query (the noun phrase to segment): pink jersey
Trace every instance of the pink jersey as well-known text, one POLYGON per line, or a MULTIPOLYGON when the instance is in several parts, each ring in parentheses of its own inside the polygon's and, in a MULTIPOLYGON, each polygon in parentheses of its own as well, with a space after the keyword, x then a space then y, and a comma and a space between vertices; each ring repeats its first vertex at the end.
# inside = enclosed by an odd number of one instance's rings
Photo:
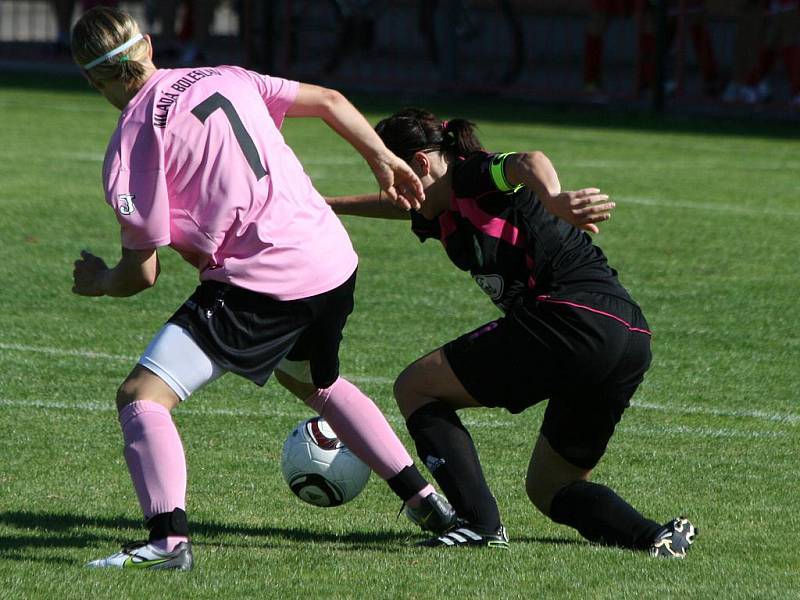
POLYGON ((107 150, 103 172, 107 202, 114 208, 121 227, 122 246, 138 250, 170 245, 199 270, 201 280, 218 280, 284 300, 302 298, 329 291, 347 280, 356 268, 357 258, 345 229, 314 187, 279 130, 285 114, 296 98, 299 83, 261 75, 236 67, 157 70, 122 113, 107 150))

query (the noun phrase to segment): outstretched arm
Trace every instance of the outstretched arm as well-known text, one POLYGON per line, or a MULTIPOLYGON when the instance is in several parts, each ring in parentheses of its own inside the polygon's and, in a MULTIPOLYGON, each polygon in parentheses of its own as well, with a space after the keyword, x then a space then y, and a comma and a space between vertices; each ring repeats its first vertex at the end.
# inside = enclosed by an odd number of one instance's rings
POLYGON ((410 219, 410 212, 403 209, 392 203, 382 192, 371 194, 330 197, 325 197, 326 201, 336 214, 389 219, 410 219))
POLYGON ((131 250, 123 247, 120 260, 114 268, 109 268, 103 259, 85 250, 81 252, 81 258, 75 261, 73 274, 74 284, 72 291, 76 294, 84 296, 101 296, 105 295, 119 297, 131 296, 154 285, 160 272, 160 266, 156 249, 140 250, 131 250))
POLYGON ((583 230, 595 233, 599 231, 597 224, 610 218, 610 212, 615 208, 615 203, 609 201, 609 197, 596 188, 586 188, 575 191, 562 191, 558 176, 549 158, 543 152, 535 151, 533 152, 515 153, 508 156, 504 164, 504 174, 509 186, 524 185, 534 192, 545 207, 550 213, 583 230))
POLYGON ((320 118, 355 148, 367 162, 374 174, 383 193, 390 202, 405 210, 418 209, 424 198, 423 188, 419 179, 405 162, 390 151, 361 113, 338 91, 318 86, 301 83, 294 103, 285 114, 289 117, 316 117, 320 118))

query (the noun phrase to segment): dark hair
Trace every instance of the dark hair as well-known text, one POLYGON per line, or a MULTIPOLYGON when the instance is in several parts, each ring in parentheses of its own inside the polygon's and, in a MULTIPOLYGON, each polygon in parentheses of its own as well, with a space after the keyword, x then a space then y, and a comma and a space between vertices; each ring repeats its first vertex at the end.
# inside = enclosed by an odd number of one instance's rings
POLYGON ((484 150, 476 134, 476 124, 464 119, 455 119, 443 122, 429 111, 421 108, 404 108, 404 109, 379 122, 375 130, 389 149, 404 160, 410 161, 415 152, 423 150, 436 150, 465 157, 475 152, 484 150))

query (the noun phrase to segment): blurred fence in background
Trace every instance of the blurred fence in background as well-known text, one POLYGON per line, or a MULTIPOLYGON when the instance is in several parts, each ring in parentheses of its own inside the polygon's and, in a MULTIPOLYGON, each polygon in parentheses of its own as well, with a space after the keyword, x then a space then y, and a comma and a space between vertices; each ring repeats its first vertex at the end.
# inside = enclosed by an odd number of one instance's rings
MULTIPOLYGON (((112 2, 134 14, 155 39, 157 60, 162 65, 235 63, 298 79, 349 88, 403 92, 488 93, 526 97, 542 101, 600 103, 654 103, 664 98, 673 106, 723 106, 772 108, 800 114, 800 1, 786 0, 658 0, 322 0, 145 0, 112 2), (214 6, 206 25, 198 25, 197 16, 204 6, 214 6), (174 4, 177 9, 164 27, 163 5, 174 4), (202 43, 192 44, 201 32, 202 43)), ((59 20, 73 22, 84 6, 100 2, 0 0, 0 68, 70 68, 64 29, 59 20)))

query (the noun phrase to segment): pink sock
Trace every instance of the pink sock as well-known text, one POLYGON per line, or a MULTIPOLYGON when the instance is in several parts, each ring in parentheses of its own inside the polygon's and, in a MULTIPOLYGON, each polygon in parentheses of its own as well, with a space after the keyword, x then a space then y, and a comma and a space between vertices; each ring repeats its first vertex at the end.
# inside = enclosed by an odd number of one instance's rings
POLYGON ((391 478, 414 462, 381 412, 369 397, 345 379, 339 378, 328 388, 319 390, 305 401, 306 403, 328 422, 342 441, 363 461, 384 480, 391 478))
POLYGON ((434 487, 429 484, 406 501, 406 504, 412 508, 418 507, 423 499, 435 491, 434 487))
MULTIPOLYGON (((124 454, 138 499, 146 520, 157 514, 169 512, 176 508, 185 509, 185 496, 187 475, 183 447, 177 430, 167 408, 153 401, 141 400, 126 405, 120 412, 119 417, 124 439, 124 454)), ((154 542, 165 550, 171 551, 178 542, 186 541, 186 537, 172 537, 154 542)))

